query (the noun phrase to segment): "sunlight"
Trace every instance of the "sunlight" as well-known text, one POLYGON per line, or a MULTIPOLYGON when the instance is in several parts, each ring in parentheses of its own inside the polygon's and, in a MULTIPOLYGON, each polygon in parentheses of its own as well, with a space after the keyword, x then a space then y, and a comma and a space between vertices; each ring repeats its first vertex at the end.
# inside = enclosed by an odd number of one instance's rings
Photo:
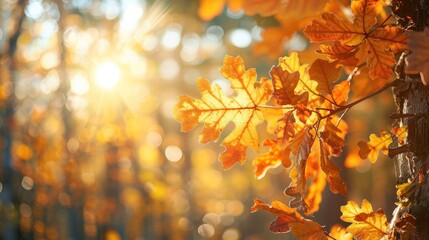
POLYGON ((114 88, 119 80, 121 75, 121 71, 119 67, 114 63, 109 61, 106 61, 98 66, 95 71, 95 80, 98 86, 104 89, 110 89, 114 88))

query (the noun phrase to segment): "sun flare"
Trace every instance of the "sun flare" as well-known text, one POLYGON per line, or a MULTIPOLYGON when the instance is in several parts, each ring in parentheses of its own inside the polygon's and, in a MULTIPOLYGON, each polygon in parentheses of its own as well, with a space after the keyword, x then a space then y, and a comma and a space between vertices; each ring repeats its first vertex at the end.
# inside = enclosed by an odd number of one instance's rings
POLYGON ((118 65, 112 62, 108 61, 101 63, 95 70, 95 80, 98 86, 104 89, 113 89, 117 84, 121 76, 121 71, 118 65))

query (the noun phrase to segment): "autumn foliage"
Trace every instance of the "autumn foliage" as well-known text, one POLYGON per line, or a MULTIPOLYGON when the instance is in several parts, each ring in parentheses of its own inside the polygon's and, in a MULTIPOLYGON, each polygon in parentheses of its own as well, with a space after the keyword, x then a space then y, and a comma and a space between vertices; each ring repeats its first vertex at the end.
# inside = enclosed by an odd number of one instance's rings
MULTIPOLYGON (((202 0, 199 13, 202 18, 208 20, 219 14, 225 3, 234 11, 242 8, 247 15, 273 16, 281 24, 277 27, 267 27, 262 34, 263 40, 254 46, 255 53, 274 55, 281 54, 278 45, 290 37, 295 31, 300 30, 314 43, 320 43, 318 51, 320 57, 309 64, 300 61, 298 53, 294 52, 278 59, 278 63, 269 70, 270 79, 263 77, 258 80, 255 69, 247 69, 241 57, 226 56, 220 72, 228 80, 236 95, 226 96, 219 86, 201 78, 196 81, 201 97, 180 96, 179 101, 174 108, 174 117, 182 123, 182 130, 188 132, 201 123, 204 127, 198 139, 202 143, 216 141, 229 123, 234 123, 234 128, 220 143, 226 149, 218 158, 226 170, 237 163, 245 163, 247 147, 259 152, 260 143, 269 148, 267 152, 260 153, 253 161, 255 177, 262 179, 269 169, 279 167, 290 168, 289 175, 292 181, 285 189, 284 193, 291 198, 288 206, 275 200, 269 205, 256 198, 251 211, 269 211, 278 217, 269 225, 272 232, 290 232, 299 239, 328 239, 328 236, 335 239, 378 239, 389 236, 392 230, 382 210, 374 211, 370 203, 364 199, 361 206, 352 201, 341 207, 342 220, 351 224, 346 228, 338 225, 332 228, 330 233, 319 224, 302 216, 316 212, 322 199, 321 194, 327 183, 333 193, 348 194, 347 185, 340 175, 340 169, 331 159, 342 154, 348 127, 343 118, 349 109, 368 98, 398 84, 400 80, 393 74, 398 55, 407 50, 407 39, 406 30, 395 26, 384 0, 353 0, 348 7, 341 1, 289 1, 285 4, 279 0, 261 1, 254 0, 232 1, 206 1, 202 0), (356 72, 367 68, 367 77, 374 81, 381 81, 384 85, 379 88, 370 88, 370 94, 354 101, 349 101, 349 95, 356 72), (268 139, 260 139, 256 127, 265 121, 270 126, 274 126, 274 131, 266 130, 273 136, 268 139), (344 8, 350 11, 332 11, 344 8), (211 7, 215 3, 223 6, 211 7), (298 24, 285 24, 293 22, 298 24)), ((374 163, 380 153, 388 154, 393 139, 403 140, 408 132, 405 125, 389 131, 382 131, 378 134, 371 134, 368 141, 358 141, 359 156, 374 163)), ((408 69, 424 71, 411 63, 408 69)))

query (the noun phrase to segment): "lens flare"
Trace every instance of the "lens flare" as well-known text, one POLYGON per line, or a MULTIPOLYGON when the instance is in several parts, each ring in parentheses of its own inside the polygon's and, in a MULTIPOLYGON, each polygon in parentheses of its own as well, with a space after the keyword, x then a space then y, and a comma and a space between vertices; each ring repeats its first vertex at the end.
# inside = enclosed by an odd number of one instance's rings
POLYGON ((96 69, 95 72, 95 80, 98 86, 104 89, 110 89, 114 88, 117 84, 121 76, 121 71, 119 67, 119 66, 112 62, 108 61, 101 63, 96 69))

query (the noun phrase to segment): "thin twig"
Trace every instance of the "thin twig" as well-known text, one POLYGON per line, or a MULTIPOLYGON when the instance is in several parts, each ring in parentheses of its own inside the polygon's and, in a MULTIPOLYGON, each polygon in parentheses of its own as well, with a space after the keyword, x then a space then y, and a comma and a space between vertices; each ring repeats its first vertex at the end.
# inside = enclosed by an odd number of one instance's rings
POLYGON ((322 119, 327 118, 335 114, 343 111, 352 107, 357 104, 374 96, 398 84, 399 81, 403 81, 399 79, 395 79, 394 81, 388 83, 379 89, 370 94, 355 101, 346 105, 341 106, 341 107, 331 111, 330 113, 324 116, 322 116, 322 119))

